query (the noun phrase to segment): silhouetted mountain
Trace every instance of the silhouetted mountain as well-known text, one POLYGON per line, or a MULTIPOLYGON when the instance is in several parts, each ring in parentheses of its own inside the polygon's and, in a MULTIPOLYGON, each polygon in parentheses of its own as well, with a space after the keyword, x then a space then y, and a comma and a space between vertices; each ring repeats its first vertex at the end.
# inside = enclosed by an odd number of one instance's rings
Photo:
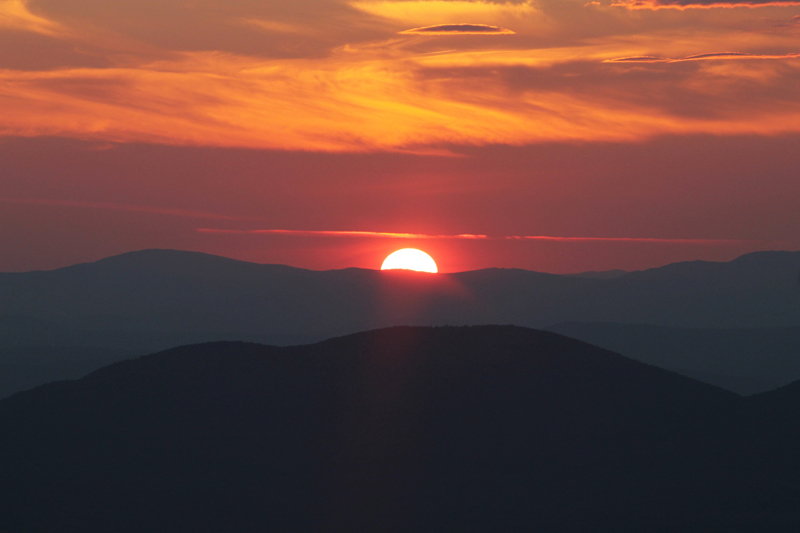
POLYGON ((138 355, 127 351, 91 347, 26 347, 22 348, 0 348, 0 398, 4 398, 16 392, 54 381, 80 378, 93 371, 113 363, 134 357, 138 355))
POLYGON ((800 525, 795 465, 786 462, 795 453, 784 430, 757 416, 776 396, 764 396, 758 405, 731 393, 555 334, 514 327, 491 326, 464 328, 396 328, 362 333, 305 346, 273 347, 242 343, 216 343, 183 347, 106 367, 78 381, 53 383, 0 401, 0 530, 79 532, 240 531, 775 531, 800 525))
POLYGON ((568 274, 565 276, 574 277, 578 277, 598 279, 611 279, 621 277, 629 273, 629 272, 622 270, 610 270, 608 271, 590 271, 572 274, 568 274))
POLYGON ((84 347, 105 348, 115 350, 127 350, 142 355, 185 344, 226 340, 241 340, 279 345, 288 345, 314 342, 322 339, 310 336, 294 335, 274 335, 242 332, 236 333, 164 331, 154 330, 84 330, 70 326, 68 322, 59 322, 34 318, 17 316, 0 317, 0 348, 61 347, 84 347))
POLYGON ((305 343, 320 339, 295 335, 229 334, 210 332, 128 331, 103 330, 85 331, 50 320, 16 316, 0 317, 0 398, 53 381, 80 378, 93 371, 115 362, 181 345, 222 340, 248 340, 280 345, 305 343))
POLYGON ((800 328, 693 329, 634 324, 596 323, 565 323, 545 328, 551 331, 590 343, 640 361, 676 372, 745 395, 768 391, 800 379, 800 328))

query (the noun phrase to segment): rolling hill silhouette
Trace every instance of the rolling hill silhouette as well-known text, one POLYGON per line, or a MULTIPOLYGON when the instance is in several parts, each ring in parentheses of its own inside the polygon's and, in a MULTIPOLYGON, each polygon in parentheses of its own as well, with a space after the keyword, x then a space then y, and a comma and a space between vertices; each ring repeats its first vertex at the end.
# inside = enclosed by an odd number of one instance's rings
POLYGON ((509 326, 422 328, 400 327, 356 334, 307 346, 273 347, 244 343, 216 343, 188 346, 112 365, 77 381, 53 383, 0 401, 0 530, 80 532, 237 531, 741 531, 788 530, 800 524, 795 440, 789 422, 800 406, 796 386, 748 399, 556 334, 509 326))
MULTIPOLYGON (((161 350, 165 348, 206 341, 238 337, 208 333, 153 331, 82 330, 52 321, 25 317, 9 316, 0 318, 0 399, 14 393, 53 381, 78 378, 112 363, 161 350)), ((291 344, 311 340, 298 336, 260 335, 249 335, 259 341, 272 344, 291 344)))

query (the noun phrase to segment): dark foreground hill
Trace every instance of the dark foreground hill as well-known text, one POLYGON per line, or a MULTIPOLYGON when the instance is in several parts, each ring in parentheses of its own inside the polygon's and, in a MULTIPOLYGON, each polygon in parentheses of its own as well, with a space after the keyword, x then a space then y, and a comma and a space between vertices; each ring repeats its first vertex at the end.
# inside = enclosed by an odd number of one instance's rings
POLYGON ((0 398, 53 381, 80 378, 93 371, 115 362, 182 345, 243 338, 268 344, 296 344, 312 342, 320 339, 295 335, 226 334, 217 332, 144 330, 82 329, 66 322, 19 316, 0 317, 0 398))
POLYGON ((0 399, 22 390, 26 390, 49 382, 70 379, 78 379, 93 371, 113 363, 134 357, 133 353, 125 351, 90 347, 32 347, 28 348, 0 348, 0 399))
POLYGON ((183 347, 106 367, 78 381, 55 383, 0 401, 0 530, 9 532, 310 531, 776 531, 800 526, 796 449, 791 414, 800 411, 794 391, 748 399, 556 334, 515 327, 392 328, 338 338, 313 345, 284 348, 242 343, 216 343, 183 347))
POLYGON ((706 329, 702 328, 680 328, 639 324, 591 323, 573 323, 550 326, 547 330, 581 340, 643 362, 673 371, 744 395, 748 395, 772 390, 800 379, 800 327, 706 329))

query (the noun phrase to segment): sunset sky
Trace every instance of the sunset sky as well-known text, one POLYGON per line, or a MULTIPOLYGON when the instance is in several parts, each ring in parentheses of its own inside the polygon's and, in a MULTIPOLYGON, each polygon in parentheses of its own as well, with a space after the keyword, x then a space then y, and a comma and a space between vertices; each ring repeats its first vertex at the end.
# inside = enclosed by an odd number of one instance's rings
POLYGON ((752 250, 800 249, 800 1, 715 2, 704 0, 546 0, 499 2, 452 0, 0 0, 0 271, 49 269, 147 247, 196 250, 240 259, 318 269, 354 267, 375 268, 396 248, 418 247, 433 255, 443 272, 492 267, 511 267, 553 272, 646 268, 684 259, 728 260, 752 250))

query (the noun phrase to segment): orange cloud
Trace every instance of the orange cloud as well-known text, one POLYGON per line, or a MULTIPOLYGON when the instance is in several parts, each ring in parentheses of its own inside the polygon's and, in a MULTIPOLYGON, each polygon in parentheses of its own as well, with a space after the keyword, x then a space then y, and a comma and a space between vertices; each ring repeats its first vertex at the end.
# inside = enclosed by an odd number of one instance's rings
POLYGON ((775 134, 800 131, 800 95, 795 91, 800 75, 794 35, 729 31, 730 21, 702 32, 696 28, 698 14, 682 16, 692 24, 675 30, 671 15, 654 13, 645 17, 617 10, 592 10, 590 22, 582 3, 515 2, 421 0, 341 3, 324 0, 307 0, 286 8, 288 16, 270 18, 277 9, 273 4, 233 0, 210 11, 209 5, 168 0, 138 12, 133 4, 97 6, 87 0, 40 0, 34 16, 20 0, 0 0, 5 19, 46 26, 59 13, 82 29, 79 46, 63 37, 46 39, 102 60, 80 63, 73 58, 37 69, 19 67, 20 56, 42 54, 42 42, 32 40, 25 54, 0 52, 0 135, 57 136, 106 141, 342 152, 394 151, 443 154, 452 145, 523 144, 560 141, 636 141, 666 134, 775 134), (441 39, 409 39, 396 36, 409 20, 421 23, 410 34, 460 35, 442 50, 441 39), (481 36, 508 32, 506 22, 514 20, 516 35, 507 39, 486 39, 481 36), (709 59, 760 59, 773 62, 740 62, 733 68, 709 59), (745 50, 740 53, 689 55, 692 50, 745 50), (639 62, 684 64, 642 69, 639 62), (451 24, 461 12, 476 24, 451 24), (108 18, 111 31, 99 30, 102 24, 95 11, 108 18), (550 24, 547 35, 535 32, 545 18, 550 24), (174 23, 175 32, 154 31, 161 25, 174 23), (641 18, 656 29, 637 28, 641 18), (661 19, 670 19, 662 31, 661 19))
MULTIPOLYGON (((614 141, 635 140, 668 133, 771 134, 800 130, 800 98, 794 90, 793 76, 800 74, 800 65, 786 65, 780 73, 774 70, 683 71, 679 73, 687 82, 673 78, 667 92, 661 79, 643 78, 631 85, 632 73, 599 71, 600 62, 565 62, 543 69, 487 66, 448 70, 401 56, 396 59, 344 50, 330 59, 269 62, 216 53, 183 54, 179 60, 128 68, 66 69, 40 72, 0 71, 0 97, 4 111, 0 119, 0 135, 56 135, 108 141, 332 151, 418 151, 449 144, 514 144, 578 140, 614 141), (721 96, 740 87, 753 87, 754 80, 765 87, 785 88, 786 101, 778 102, 773 97, 750 103, 746 114, 739 106, 728 108, 721 96), (694 98, 708 99, 706 107, 719 113, 688 116, 658 105, 676 98, 683 92, 684 102, 694 98), (715 100, 705 98, 713 89, 715 100), (630 97, 647 93, 647 99, 630 97)), ((448 58, 439 56, 436 65, 447 64, 448 58)))

